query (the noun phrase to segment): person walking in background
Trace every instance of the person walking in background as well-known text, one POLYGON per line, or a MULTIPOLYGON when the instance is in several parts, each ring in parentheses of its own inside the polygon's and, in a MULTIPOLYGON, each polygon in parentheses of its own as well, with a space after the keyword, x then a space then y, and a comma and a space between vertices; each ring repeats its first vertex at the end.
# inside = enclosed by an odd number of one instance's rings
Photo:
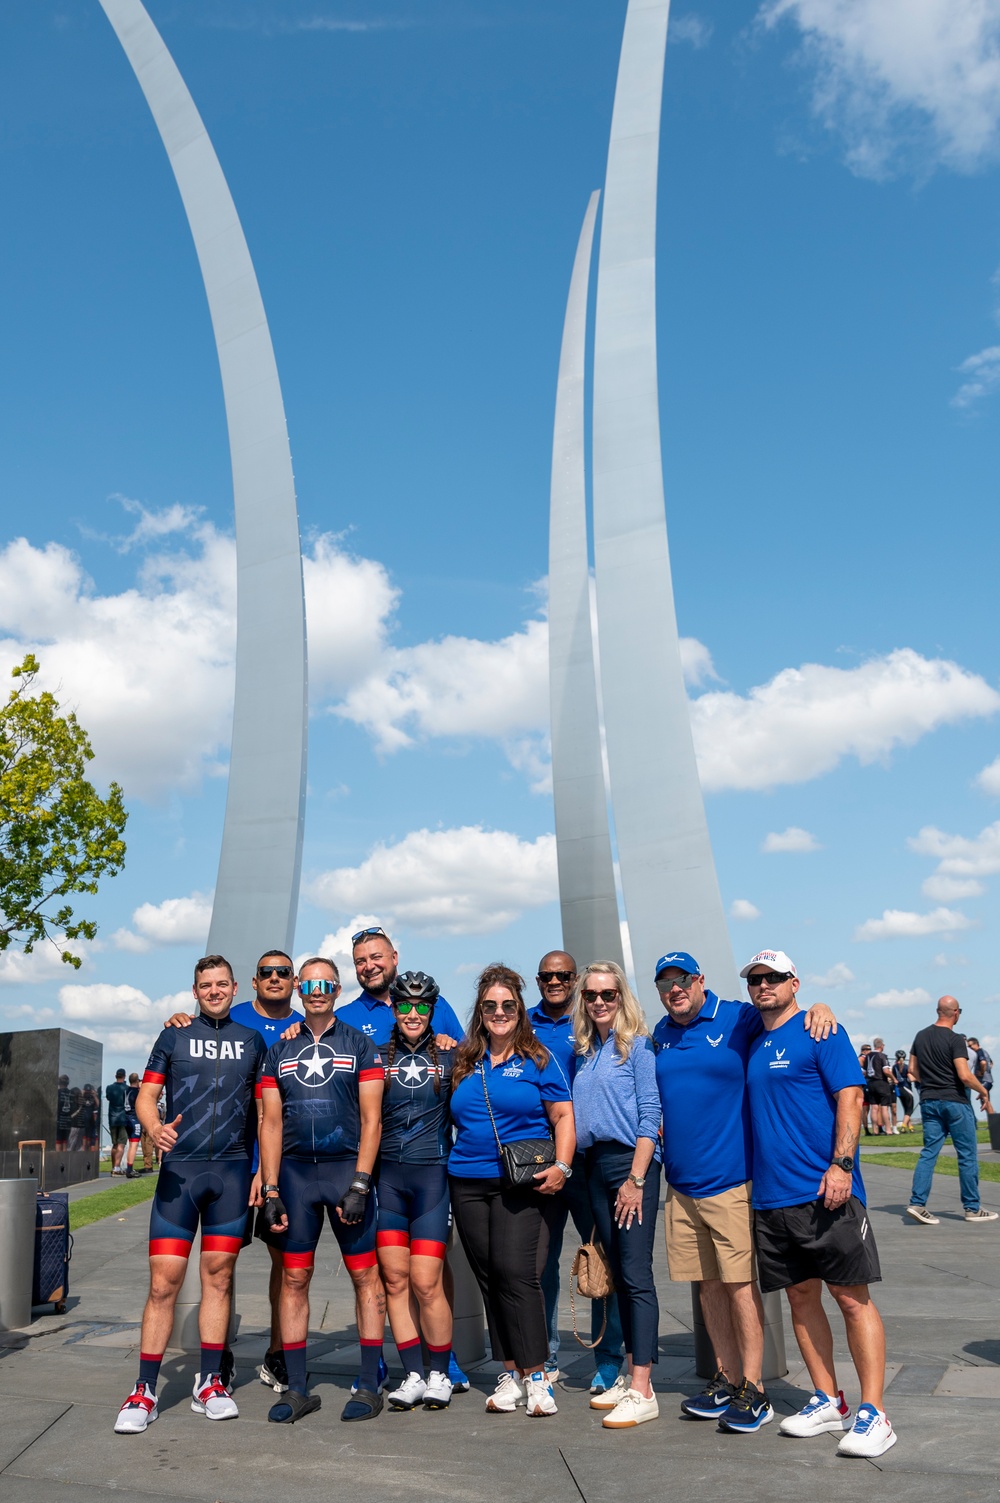
POLYGON ((128 1139, 125 1174, 128 1179, 136 1177, 134 1163, 141 1143, 143 1130, 136 1112, 136 1102, 140 1086, 140 1078, 135 1071, 128 1078, 128 1084, 126 1092, 126 1104, 128 1139))
POLYGON ((889 1062, 884 1050, 884 1040, 877 1036, 873 1041, 873 1047, 867 1056, 865 1068, 867 1074, 868 1096, 871 1106, 872 1125, 877 1135, 880 1128, 884 1135, 892 1135, 891 1106, 894 1094, 889 1062))
POLYGON ((523 1003, 523 978, 504 964, 493 964, 480 973, 471 1021, 453 1064, 451 1110, 456 1132, 449 1160, 451 1199, 457 1229, 484 1298, 493 1359, 503 1363, 503 1370, 485 1409, 491 1413, 513 1413, 520 1404, 532 1418, 553 1415, 558 1409, 544 1369, 549 1343, 540 1278, 546 1259, 555 1196, 572 1174, 575 1134, 569 1084, 559 1063, 536 1038, 523 1003), (554 1161, 539 1169, 525 1185, 510 1182, 500 1147, 533 1140, 541 1149, 554 1133, 554 1161))
POLYGON ((992 1059, 987 1050, 981 1046, 977 1038, 969 1036, 967 1041, 969 1049, 970 1068, 986 1089, 988 1093, 992 1091, 993 1084, 992 1059))
MULTIPOLYGON (((578 1148, 571 1177, 555 1198, 549 1228, 549 1251, 541 1281, 544 1294, 549 1335, 549 1353, 545 1368, 550 1384, 558 1380, 560 1259, 567 1219, 571 1217, 582 1244, 590 1241, 594 1226, 584 1159, 578 1148)), ((550 951, 540 960, 536 979, 541 1001, 527 1012, 536 1036, 561 1066, 571 1087, 578 1058, 574 1045, 571 1011, 577 974, 575 960, 563 950, 550 951)), ((597 1367, 590 1385, 591 1394, 610 1390, 620 1372, 622 1339, 617 1301, 592 1301, 591 1335, 597 1367)))
POLYGON ((868 1058, 872 1051, 871 1045, 866 1043, 861 1045, 858 1056, 858 1060, 864 1080, 862 1110, 862 1129, 865 1136, 870 1136, 870 1124, 871 1104, 867 1064, 868 1058))
POLYGON ((975 1114, 965 1092, 973 1091, 979 1096, 985 1113, 991 1110, 989 1091, 971 1070, 965 1037, 955 1031, 962 1010, 954 997, 946 994, 938 1000, 936 1021, 916 1034, 910 1053, 909 1075, 919 1090, 924 1143, 914 1174, 907 1214, 924 1225, 939 1225, 939 1220, 927 1208, 936 1163, 946 1136, 951 1138, 958 1160, 960 1191, 966 1221, 978 1223, 998 1220, 997 1213, 981 1208, 975 1114))
POLYGON ((907 1053, 903 1050, 897 1050, 892 1068, 900 1103, 903 1113, 903 1118, 900 1128, 900 1133, 911 1133, 915 1131, 911 1121, 914 1104, 913 1092, 910 1088, 910 1076, 907 1053))
POLYGON ((655 1055, 642 1010, 618 964, 597 960, 586 967, 576 983, 573 1011, 573 1030, 578 1059, 572 1088, 578 1143, 585 1156, 587 1181, 597 1237, 606 1251, 612 1270, 628 1368, 607 1390, 591 1397, 590 1407, 607 1411, 602 1422, 607 1429, 630 1428, 659 1417, 658 1403, 650 1381, 652 1364, 657 1363, 659 1307, 651 1265, 659 1200, 660 1108, 655 1055))
POLYGON ((125 1174, 120 1164, 128 1143, 128 1122, 126 1073, 124 1069, 118 1069, 114 1081, 105 1088, 105 1095, 108 1105, 108 1125, 111 1142, 112 1175, 125 1174))

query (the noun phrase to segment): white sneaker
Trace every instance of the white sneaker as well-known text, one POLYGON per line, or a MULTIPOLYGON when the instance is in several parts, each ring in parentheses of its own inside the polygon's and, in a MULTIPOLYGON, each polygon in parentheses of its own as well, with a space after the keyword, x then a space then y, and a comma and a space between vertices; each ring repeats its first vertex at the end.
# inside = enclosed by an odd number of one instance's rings
POLYGON ((917 1205, 909 1205, 906 1209, 906 1214, 922 1224, 927 1225, 939 1225, 940 1221, 925 1206, 917 1205))
POLYGON ((131 1393, 121 1408, 115 1423, 114 1430, 116 1434, 138 1434, 144 1432, 150 1424, 158 1418, 158 1411, 156 1395, 150 1392, 146 1384, 140 1381, 136 1383, 131 1393))
POLYGON ((832 1431, 843 1431, 849 1427, 851 1411, 841 1390, 833 1399, 823 1391, 816 1391, 804 1407, 797 1413, 781 1420, 778 1433, 797 1438, 805 1438, 832 1431))
POLYGON ((433 1369, 428 1376, 423 1402, 424 1407, 428 1409, 442 1409, 449 1406, 454 1388, 453 1383, 446 1373, 433 1369))
POLYGON ((886 1416, 869 1403, 863 1403, 859 1407, 853 1428, 843 1438, 837 1448, 837 1454, 842 1456, 866 1458, 878 1458, 896 1443, 897 1436, 886 1416))
POLYGON ((634 1389, 629 1388, 612 1411, 604 1416, 601 1427, 610 1428, 629 1428, 659 1417, 658 1402, 654 1392, 648 1399, 634 1389))
POLYGON ((218 1373, 207 1375, 203 1384, 201 1374, 197 1373, 193 1391, 191 1409, 195 1414, 204 1414, 209 1420, 224 1420, 238 1417, 238 1408, 218 1373))
POLYGON ((421 1374, 411 1371, 406 1376, 402 1384, 387 1395, 388 1401, 392 1408, 400 1410, 411 1410, 421 1404, 424 1398, 427 1387, 426 1381, 421 1374))
POLYGON ((531 1417, 543 1417, 556 1414, 558 1410, 545 1369, 528 1374, 525 1380, 526 1392, 526 1414, 531 1417))
POLYGON ((984 1208, 980 1208, 974 1211, 966 1210, 964 1219, 968 1222, 975 1222, 977 1223, 993 1221, 998 1219, 998 1213, 984 1208))
POLYGON ((494 1392, 487 1399, 485 1407, 487 1412, 513 1413, 519 1404, 524 1404, 526 1399, 526 1391, 516 1374, 506 1368, 499 1376, 494 1392))
POLYGON ((630 1374, 622 1373, 615 1380, 611 1387, 595 1394, 590 1399, 588 1407, 599 1410, 613 1410, 630 1389, 630 1374))

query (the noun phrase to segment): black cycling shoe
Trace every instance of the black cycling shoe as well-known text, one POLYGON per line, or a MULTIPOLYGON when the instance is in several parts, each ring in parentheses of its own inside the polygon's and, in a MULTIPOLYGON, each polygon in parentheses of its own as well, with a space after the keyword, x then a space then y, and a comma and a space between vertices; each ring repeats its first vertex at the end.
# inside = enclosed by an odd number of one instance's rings
POLYGON ((279 1401, 272 1406, 268 1413, 269 1422, 291 1424, 311 1413, 321 1409, 321 1399, 318 1395, 304 1394, 290 1389, 279 1401))
POLYGON ((377 1416, 382 1410, 384 1402, 382 1392, 375 1392, 363 1387, 359 1387, 346 1404, 340 1418, 346 1422, 366 1420, 377 1416))

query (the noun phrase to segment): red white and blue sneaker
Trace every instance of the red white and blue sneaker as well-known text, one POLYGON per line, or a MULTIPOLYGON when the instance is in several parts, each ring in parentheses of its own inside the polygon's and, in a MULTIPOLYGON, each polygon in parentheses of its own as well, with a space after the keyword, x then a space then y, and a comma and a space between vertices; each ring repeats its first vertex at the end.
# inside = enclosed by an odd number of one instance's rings
POLYGON ((800 1411, 781 1420, 778 1431, 783 1435, 798 1438, 806 1438, 828 1432, 842 1432, 849 1428, 851 1410, 844 1397, 843 1391, 839 1391, 835 1397, 831 1397, 821 1390, 816 1390, 808 1402, 800 1411))
POLYGON ((119 1411, 114 1428, 116 1434, 138 1434, 144 1432, 150 1424, 158 1418, 157 1399, 155 1393, 150 1391, 145 1382, 139 1381, 119 1411))
MULTIPOLYGON (((389 1378, 388 1369, 383 1357, 380 1356, 378 1364, 377 1375, 377 1390, 380 1391, 387 1387, 389 1382, 389 1378)), ((360 1384, 360 1378, 355 1380, 352 1385, 351 1392, 352 1396, 357 1394, 360 1384)))
POLYGON ((719 1418, 718 1429, 736 1433, 754 1433, 773 1420, 774 1411, 765 1393, 744 1377, 724 1414, 719 1418))
POLYGON ((719 1369, 702 1392, 690 1398, 683 1399, 681 1403, 682 1412, 692 1418, 702 1420, 717 1420, 726 1413, 736 1394, 736 1389, 726 1378, 723 1372, 719 1369))
POLYGON ((238 1417, 238 1407, 224 1383, 219 1373, 207 1374, 203 1383, 201 1374, 197 1373, 192 1395, 191 1409, 194 1413, 203 1415, 210 1420, 224 1420, 238 1417))
POLYGON ((859 1406, 853 1427, 843 1438, 837 1448, 837 1454, 841 1456, 867 1458, 876 1458, 882 1455, 895 1444, 898 1437, 884 1413, 866 1401, 859 1406))

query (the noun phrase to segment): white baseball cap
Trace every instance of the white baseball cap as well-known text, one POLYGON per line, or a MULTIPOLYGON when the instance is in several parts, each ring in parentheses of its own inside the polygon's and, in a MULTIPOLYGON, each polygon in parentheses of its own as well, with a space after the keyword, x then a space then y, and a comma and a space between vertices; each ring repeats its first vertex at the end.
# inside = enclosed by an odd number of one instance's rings
POLYGON ((774 970, 783 972, 797 978, 797 969, 788 955, 782 951, 775 951, 765 950, 755 954, 740 972, 741 978, 746 979, 753 968, 759 965, 765 965, 774 970))

